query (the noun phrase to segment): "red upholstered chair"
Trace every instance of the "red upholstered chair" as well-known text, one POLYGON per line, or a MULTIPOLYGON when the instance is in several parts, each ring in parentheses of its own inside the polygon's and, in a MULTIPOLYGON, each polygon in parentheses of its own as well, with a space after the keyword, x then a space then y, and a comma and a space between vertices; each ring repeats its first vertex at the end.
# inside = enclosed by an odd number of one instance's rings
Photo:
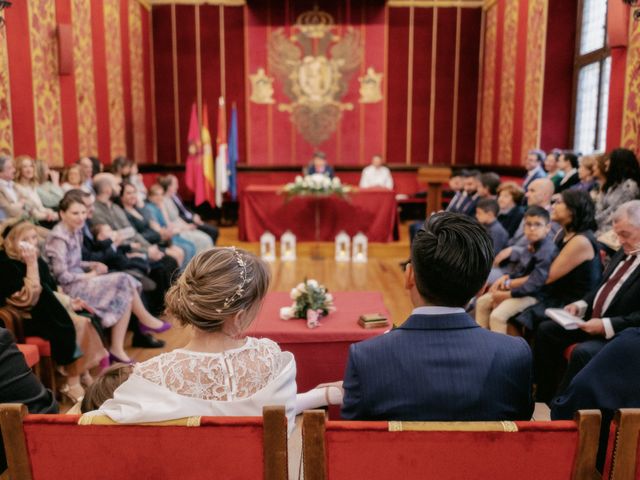
POLYGON ((24 336, 23 322, 31 317, 29 311, 17 308, 6 304, 4 307, 0 307, 0 321, 4 323, 5 327, 12 332, 18 344, 25 344, 36 347, 39 357, 36 373, 40 378, 44 385, 56 394, 55 369, 53 360, 51 357, 51 350, 50 343, 46 340, 40 337, 28 336, 24 336))
POLYGON ((610 435, 608 452, 604 470, 605 478, 612 480, 636 480, 640 479, 640 445, 639 441, 640 425, 640 409, 620 409, 616 414, 612 423, 612 431, 615 427, 615 433, 610 435))
POLYGON ((62 478, 66 480, 85 479, 99 480, 130 479, 248 479, 287 480, 287 422, 283 407, 264 407, 263 417, 194 417, 158 424, 131 425, 115 424, 106 417, 82 417, 82 421, 91 420, 91 425, 79 424, 79 415, 26 415, 26 407, 18 404, 2 404, 0 408, 0 421, 7 459, 10 479, 31 480, 62 478))
POLYGON ((36 368, 36 374, 38 374, 38 370, 40 358, 39 354, 38 349, 35 345, 23 344, 17 344, 17 346, 20 351, 24 356, 28 367, 32 369, 36 368))
POLYGON ((370 480, 393 478, 405 480, 414 479, 429 479, 556 480, 588 480, 601 478, 595 468, 600 422, 600 411, 579 411, 574 421, 534 422, 434 422, 326 421, 323 411, 305 411, 303 422, 303 456, 305 480, 336 480, 360 478, 370 480))

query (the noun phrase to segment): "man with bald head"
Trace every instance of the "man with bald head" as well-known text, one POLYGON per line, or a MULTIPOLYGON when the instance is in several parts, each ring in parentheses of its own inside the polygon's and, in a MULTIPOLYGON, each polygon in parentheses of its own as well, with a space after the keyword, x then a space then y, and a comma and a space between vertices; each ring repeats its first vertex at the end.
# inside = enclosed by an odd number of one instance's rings
MULTIPOLYGON (((489 278, 489 282, 493 282, 505 273, 500 268, 500 264, 506 260, 517 261, 519 255, 526 251, 529 243, 524 234, 524 217, 518 228, 507 244, 507 247, 497 254, 494 261, 494 267, 491 271, 489 278)), ((549 211, 551 210, 551 199, 554 193, 555 186, 551 180, 547 178, 539 178, 531 182, 525 195, 529 206, 539 206, 549 211)), ((558 231, 560 230, 561 226, 555 222, 551 222, 549 235, 553 238, 558 231)))

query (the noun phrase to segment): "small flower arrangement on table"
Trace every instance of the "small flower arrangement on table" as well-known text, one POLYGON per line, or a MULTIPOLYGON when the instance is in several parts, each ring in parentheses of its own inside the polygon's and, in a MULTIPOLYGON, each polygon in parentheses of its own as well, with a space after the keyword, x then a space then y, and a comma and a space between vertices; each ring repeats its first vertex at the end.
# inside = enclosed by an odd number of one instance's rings
POLYGON ((343 197, 347 195, 352 189, 350 186, 342 184, 339 178, 336 177, 332 179, 323 174, 314 174, 303 176, 296 176, 295 181, 284 186, 284 192, 288 197, 314 195, 319 196, 337 195, 343 197))
POLYGON ((304 281, 291 290, 290 294, 293 304, 289 307, 282 307, 280 310, 280 316, 282 320, 288 320, 292 318, 301 318, 306 319, 308 328, 315 328, 320 326, 320 319, 336 309, 333 303, 333 298, 324 285, 319 284, 316 280, 310 279, 304 281))

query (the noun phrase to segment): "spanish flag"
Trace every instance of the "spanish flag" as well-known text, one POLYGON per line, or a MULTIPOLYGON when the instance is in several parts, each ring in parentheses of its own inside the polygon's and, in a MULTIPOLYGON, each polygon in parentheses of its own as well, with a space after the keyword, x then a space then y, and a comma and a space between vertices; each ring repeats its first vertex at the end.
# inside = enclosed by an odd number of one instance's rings
POLYGON ((202 143, 202 161, 204 177, 204 201, 208 202, 213 208, 216 204, 215 191, 215 184, 214 161, 208 119, 208 111, 206 101, 203 106, 203 121, 201 137, 202 143))

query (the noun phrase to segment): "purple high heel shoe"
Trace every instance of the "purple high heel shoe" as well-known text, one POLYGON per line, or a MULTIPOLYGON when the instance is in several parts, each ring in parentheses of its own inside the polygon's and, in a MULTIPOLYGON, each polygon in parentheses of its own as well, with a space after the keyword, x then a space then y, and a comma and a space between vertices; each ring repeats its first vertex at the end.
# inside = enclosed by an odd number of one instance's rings
POLYGON ((128 360, 124 360, 110 352, 109 353, 109 362, 112 364, 116 363, 120 363, 128 365, 133 365, 136 363, 135 361, 130 359, 128 360))
POLYGON ((156 328, 152 328, 145 325, 141 323, 139 323, 139 329, 140 333, 144 334, 149 333, 160 333, 164 332, 168 330, 172 327, 172 324, 168 322, 163 322, 161 326, 156 328))

